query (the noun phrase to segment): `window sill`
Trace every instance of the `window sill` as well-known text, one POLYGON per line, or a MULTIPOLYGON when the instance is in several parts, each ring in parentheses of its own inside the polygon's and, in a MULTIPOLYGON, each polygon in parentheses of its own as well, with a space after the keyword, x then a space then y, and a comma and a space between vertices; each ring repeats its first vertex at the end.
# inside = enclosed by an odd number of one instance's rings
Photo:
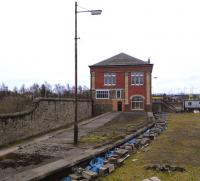
POLYGON ((144 109, 130 109, 133 111, 144 111, 144 109))
POLYGON ((116 84, 107 84, 105 85, 104 83, 104 86, 116 86, 116 84))
POLYGON ((131 84, 131 86, 144 86, 144 84, 131 84))

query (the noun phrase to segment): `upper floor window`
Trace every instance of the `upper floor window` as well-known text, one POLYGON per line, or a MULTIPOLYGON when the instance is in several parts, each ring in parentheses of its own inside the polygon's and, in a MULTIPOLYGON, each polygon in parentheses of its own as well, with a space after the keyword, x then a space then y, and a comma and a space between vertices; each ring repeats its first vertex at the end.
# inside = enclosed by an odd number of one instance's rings
POLYGON ((116 85, 116 73, 104 73, 104 85, 116 85))
POLYGON ((96 99, 109 99, 109 90, 96 90, 96 99))
POLYGON ((132 72, 131 75, 131 84, 134 85, 143 85, 144 83, 144 72, 136 71, 134 72, 132 72))

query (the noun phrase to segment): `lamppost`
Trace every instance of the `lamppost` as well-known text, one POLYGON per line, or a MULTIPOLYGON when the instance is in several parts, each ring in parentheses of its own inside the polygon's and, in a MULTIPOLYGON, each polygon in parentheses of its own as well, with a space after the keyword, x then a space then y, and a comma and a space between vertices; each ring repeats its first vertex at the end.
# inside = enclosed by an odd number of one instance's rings
POLYGON ((77 32, 77 14, 80 13, 88 12, 92 14, 90 15, 100 15, 102 12, 102 10, 88 10, 84 8, 80 7, 85 10, 81 11, 78 11, 77 9, 78 5, 76 1, 75 3, 75 93, 74 97, 75 101, 74 112, 74 144, 77 145, 78 143, 78 128, 77 111, 77 70, 78 72, 77 65, 78 56, 77 49, 77 42, 78 44, 77 39, 78 41, 77 32))

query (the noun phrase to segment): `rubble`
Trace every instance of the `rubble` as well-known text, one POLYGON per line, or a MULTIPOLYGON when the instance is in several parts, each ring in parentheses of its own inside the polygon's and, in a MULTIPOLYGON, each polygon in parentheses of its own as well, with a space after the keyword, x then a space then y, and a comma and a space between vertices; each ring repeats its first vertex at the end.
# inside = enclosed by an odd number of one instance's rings
POLYGON ((93 179, 97 178, 97 173, 89 170, 85 170, 82 172, 82 176, 85 178, 90 180, 93 179))
POLYGON ((145 179, 142 181, 162 181, 158 178, 156 177, 152 177, 149 179, 145 179))
POLYGON ((108 163, 102 167, 106 168, 104 169, 108 169, 109 173, 113 172, 115 169, 115 165, 110 163, 108 163))
MULTIPOLYGON (((80 176, 80 175, 84 178, 88 180, 94 180, 99 176, 103 176, 108 174, 112 172, 118 167, 122 165, 124 161, 125 160, 132 154, 138 152, 136 151, 147 147, 155 137, 162 133, 163 131, 167 129, 167 124, 166 120, 163 120, 158 117, 155 121, 155 122, 154 126, 150 129, 147 130, 142 134, 118 146, 118 147, 108 151, 103 157, 97 157, 93 159, 89 162, 89 164, 85 169, 81 168, 77 168, 73 171, 80 176)), ((180 167, 176 167, 167 165, 162 165, 156 164, 158 165, 151 165, 144 167, 148 170, 149 169, 160 171, 185 171, 185 169, 180 167)), ((157 177, 153 177, 149 179, 145 179, 142 181, 161 181, 157 177)), ((75 178, 74 177, 73 173, 71 178, 75 178)), ((135 161, 138 159, 135 159, 131 161, 135 161)))
POLYGON ((134 162, 138 160, 139 159, 133 159, 132 162, 134 162))
POLYGON ((145 166, 146 171, 147 170, 151 170, 165 172, 174 172, 179 171, 177 172, 182 172, 186 171, 185 168, 171 165, 159 164, 151 164, 153 165, 149 165, 145 166))
POLYGON ((115 154, 120 155, 118 156, 122 157, 128 154, 128 150, 124 149, 122 149, 118 148, 115 152, 115 154))
POLYGON ((82 179, 82 175, 78 174, 73 173, 75 174, 70 174, 69 177, 73 180, 78 180, 82 179))

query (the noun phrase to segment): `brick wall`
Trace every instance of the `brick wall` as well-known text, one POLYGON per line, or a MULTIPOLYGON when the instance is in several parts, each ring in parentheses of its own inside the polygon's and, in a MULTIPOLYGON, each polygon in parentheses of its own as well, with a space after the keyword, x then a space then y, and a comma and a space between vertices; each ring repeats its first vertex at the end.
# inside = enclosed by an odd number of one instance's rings
MULTIPOLYGON (((113 103, 113 102, 107 100, 106 104, 99 99, 95 99, 95 89, 103 89, 110 90, 110 95, 111 93, 110 99, 114 99, 116 98, 112 96, 112 91, 116 89, 120 89, 124 91, 122 93, 123 111, 132 111, 131 106, 131 100, 132 96, 137 96, 135 95, 143 96, 144 98, 144 107, 145 111, 151 111, 151 75, 152 67, 151 63, 146 65, 140 66, 124 66, 102 67, 91 67, 90 72, 91 70, 92 81, 91 85, 92 91, 92 96, 94 100, 94 110, 95 114, 99 111, 95 109, 99 109, 106 112, 116 109, 112 109, 113 103), (144 72, 144 82, 143 86, 131 85, 131 72, 133 72, 134 71, 140 71, 144 72), (115 72, 116 74, 116 85, 104 85, 104 73, 106 72, 115 72), (95 78, 93 77, 95 74, 95 78), (110 106, 107 105, 110 104, 110 106)), ((113 107, 116 107, 115 103, 113 107)))
MULTIPOLYGON (((73 124, 74 118, 74 103, 73 99, 41 99, 41 98, 34 101, 34 104, 31 110, 26 111, 17 113, 9 114, 0 114, 0 146, 33 136, 43 133, 65 126, 73 124)), ((91 101, 87 100, 78 100, 78 121, 92 116, 92 105, 91 101)))

